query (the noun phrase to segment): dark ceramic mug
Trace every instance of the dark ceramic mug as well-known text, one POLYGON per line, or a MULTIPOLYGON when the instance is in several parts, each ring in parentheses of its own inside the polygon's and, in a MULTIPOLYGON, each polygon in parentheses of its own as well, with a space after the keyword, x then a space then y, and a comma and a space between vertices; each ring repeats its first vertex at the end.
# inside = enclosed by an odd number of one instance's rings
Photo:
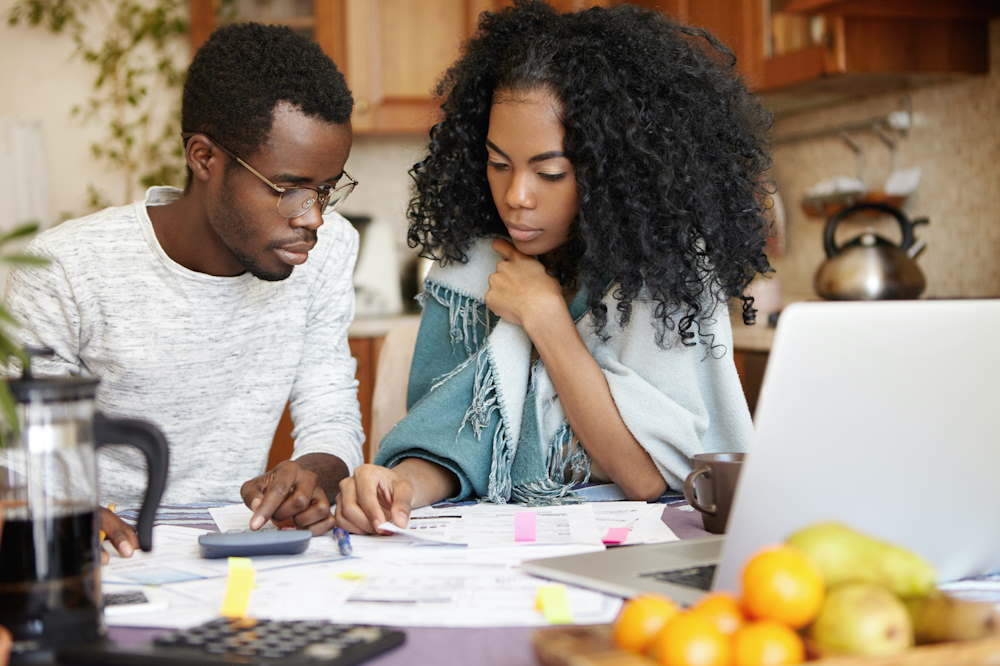
POLYGON ((687 477, 684 484, 684 496, 692 507, 702 513, 704 528, 709 532, 717 534, 724 533, 735 492, 737 481, 745 457, 744 453, 728 453, 717 453, 696 454, 692 459, 692 471, 687 477))

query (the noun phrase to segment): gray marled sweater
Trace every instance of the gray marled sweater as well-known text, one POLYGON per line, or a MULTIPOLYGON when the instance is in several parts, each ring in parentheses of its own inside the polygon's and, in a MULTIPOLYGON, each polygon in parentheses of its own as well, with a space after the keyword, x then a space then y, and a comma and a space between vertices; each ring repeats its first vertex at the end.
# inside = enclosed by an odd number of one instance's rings
MULTIPOLYGON (((157 241, 145 206, 166 203, 181 194, 173 188, 151 188, 145 201, 109 209, 59 225, 35 238, 28 251, 51 258, 49 267, 16 269, 9 278, 6 301, 13 314, 26 325, 20 332, 26 342, 53 347, 56 358, 33 363, 37 375, 83 373, 99 376, 98 407, 109 415, 148 418, 163 429, 171 446, 170 476, 163 502, 238 501, 241 483, 263 472, 274 432, 287 400, 291 402, 295 442, 294 457, 320 452, 339 456, 351 469, 362 462, 362 439, 354 361, 348 349, 347 332, 354 310, 352 279, 359 238, 353 227, 337 213, 328 216, 309 259, 282 282, 266 282, 247 274, 234 277, 217 277, 191 271, 169 259, 157 241)), ((133 507, 141 501, 146 469, 140 452, 128 447, 102 448, 99 470, 102 501, 133 507)))

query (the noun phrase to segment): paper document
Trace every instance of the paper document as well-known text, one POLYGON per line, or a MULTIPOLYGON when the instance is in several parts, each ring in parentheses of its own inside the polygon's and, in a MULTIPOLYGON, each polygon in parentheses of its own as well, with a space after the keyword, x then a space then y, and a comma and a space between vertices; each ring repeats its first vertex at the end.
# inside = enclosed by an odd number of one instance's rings
POLYGON ((640 501, 629 501, 627 502, 603 502, 592 504, 599 533, 605 536, 610 529, 629 528, 628 536, 622 545, 629 545, 647 543, 661 543, 678 540, 673 531, 661 520, 665 505, 661 504, 651 504, 640 501))
MULTIPOLYGON (((225 506, 210 508, 209 513, 216 524, 220 532, 243 531, 249 529, 249 524, 253 513, 245 504, 235 504, 225 506)), ((273 522, 268 521, 263 529, 274 528, 273 522)))
POLYGON ((601 544, 601 534, 591 504, 583 504, 537 507, 526 507, 522 505, 500 505, 482 503, 473 505, 457 507, 425 507, 412 513, 407 529, 410 534, 417 532, 423 540, 467 545, 471 547, 508 547, 518 543, 523 547, 533 547, 537 544, 601 544), (515 538, 515 515, 529 513, 533 515, 535 529, 534 540, 517 542, 515 538))
MULTIPOLYGON (((250 617, 278 619, 322 619, 346 623, 367 623, 406 626, 465 627, 542 626, 550 623, 535 603, 539 590, 552 582, 525 575, 516 567, 492 560, 493 550, 416 548, 422 555, 441 554, 447 557, 463 554, 465 563, 410 561, 401 551, 395 550, 401 557, 387 561, 378 557, 309 564, 258 572, 255 586, 250 595, 247 613, 250 617), (486 558, 481 562, 469 561, 470 556, 486 558)), ((226 593, 225 577, 189 581, 155 589, 169 602, 165 612, 124 614, 106 618, 109 625, 178 628, 189 627, 217 616, 220 604, 226 593)), ((619 598, 567 585, 567 602, 574 622, 584 624, 612 622, 621 606, 619 598)), ((542 547, 546 557, 585 547, 542 547)), ((523 554, 536 552, 521 547, 510 550, 523 554)))
MULTIPOLYGON (((653 543, 677 538, 660 519, 665 505, 640 502, 598 502, 540 507, 481 503, 418 508, 411 513, 408 525, 391 536, 352 535, 353 557, 343 558, 330 534, 313 538, 305 554, 252 558, 257 580, 248 600, 247 612, 251 617, 281 619, 326 619, 336 622, 448 627, 542 626, 551 621, 536 606, 539 590, 552 582, 525 574, 519 567, 524 560, 602 550, 602 536, 627 533, 624 543, 653 543), (524 539, 529 517, 534 529, 534 541, 516 541, 518 523, 524 539), (464 547, 425 547, 429 543, 468 544, 464 547)), ((227 560, 202 560, 196 539, 204 530, 160 524, 154 530, 154 551, 125 559, 115 556, 104 569, 105 591, 155 584, 156 601, 167 609, 152 613, 122 609, 106 621, 116 626, 188 627, 217 616, 226 591, 227 560)), ((556 615, 582 624, 611 622, 620 608, 620 598, 567 585, 565 611, 556 615)), ((211 508, 211 514, 220 530, 245 530, 252 514, 243 504, 211 508)))
MULTIPOLYGON (((426 565, 412 568, 408 571, 398 569, 374 574, 355 582, 342 607, 334 611, 338 621, 416 626, 476 627, 519 626, 541 626, 550 623, 535 603, 539 590, 552 582, 528 576, 516 569, 499 566, 487 567, 471 565, 426 565)), ((567 604, 574 622, 585 624, 611 622, 620 608, 620 599, 580 588, 567 587, 567 604)))
POLYGON ((417 523, 417 527, 407 528, 402 528, 390 522, 385 522, 377 526, 377 529, 388 532, 407 537, 414 541, 416 546, 424 544, 429 545, 453 546, 466 547, 468 543, 444 540, 433 535, 423 529, 432 527, 432 523, 417 523))
POLYGON ((603 536, 612 528, 629 528, 629 535, 624 544, 659 543, 677 540, 676 535, 661 520, 664 505, 636 501, 632 502, 603 502, 543 507, 527 507, 520 505, 497 505, 484 503, 458 507, 424 507, 413 512, 406 530, 393 526, 384 528, 429 543, 467 544, 471 547, 503 547, 517 545, 534 548, 538 544, 601 544, 603 536), (534 540, 517 540, 517 522, 519 513, 522 523, 529 512, 534 518, 534 540))
MULTIPOLYGON (((130 559, 112 555, 109 563, 102 570, 102 578, 105 583, 152 585, 164 585, 208 578, 225 577, 228 572, 227 559, 202 559, 196 538, 208 530, 167 525, 157 525, 153 531, 153 552, 136 551, 130 559)), ((327 536, 312 538, 308 551, 297 555, 262 556, 252 558, 256 570, 264 570, 313 562, 342 559, 335 541, 327 536)))

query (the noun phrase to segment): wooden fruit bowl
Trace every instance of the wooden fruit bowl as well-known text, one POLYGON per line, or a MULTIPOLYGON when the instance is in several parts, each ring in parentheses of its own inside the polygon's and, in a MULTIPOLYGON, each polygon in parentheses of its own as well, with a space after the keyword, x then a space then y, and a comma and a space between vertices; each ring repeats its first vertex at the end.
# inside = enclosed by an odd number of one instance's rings
MULTIPOLYGON (((532 641, 538 663, 544 666, 652 666, 656 663, 649 659, 619 649, 611 642, 611 625, 591 625, 587 626, 565 626, 540 629, 533 632, 532 641)), ((932 666, 995 665, 1000 664, 1000 637, 980 640, 948 643, 915 647, 903 653, 889 657, 837 657, 804 662, 821 666, 932 666)))

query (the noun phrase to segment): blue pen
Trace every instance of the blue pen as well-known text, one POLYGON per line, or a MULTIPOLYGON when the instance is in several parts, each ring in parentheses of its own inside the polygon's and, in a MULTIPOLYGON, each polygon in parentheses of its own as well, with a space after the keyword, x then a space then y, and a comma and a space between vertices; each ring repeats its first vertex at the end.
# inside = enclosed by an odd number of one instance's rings
POLYGON ((334 539, 336 539, 340 553, 344 556, 348 556, 352 554, 353 551, 348 532, 342 528, 338 527, 334 527, 332 535, 334 539))

